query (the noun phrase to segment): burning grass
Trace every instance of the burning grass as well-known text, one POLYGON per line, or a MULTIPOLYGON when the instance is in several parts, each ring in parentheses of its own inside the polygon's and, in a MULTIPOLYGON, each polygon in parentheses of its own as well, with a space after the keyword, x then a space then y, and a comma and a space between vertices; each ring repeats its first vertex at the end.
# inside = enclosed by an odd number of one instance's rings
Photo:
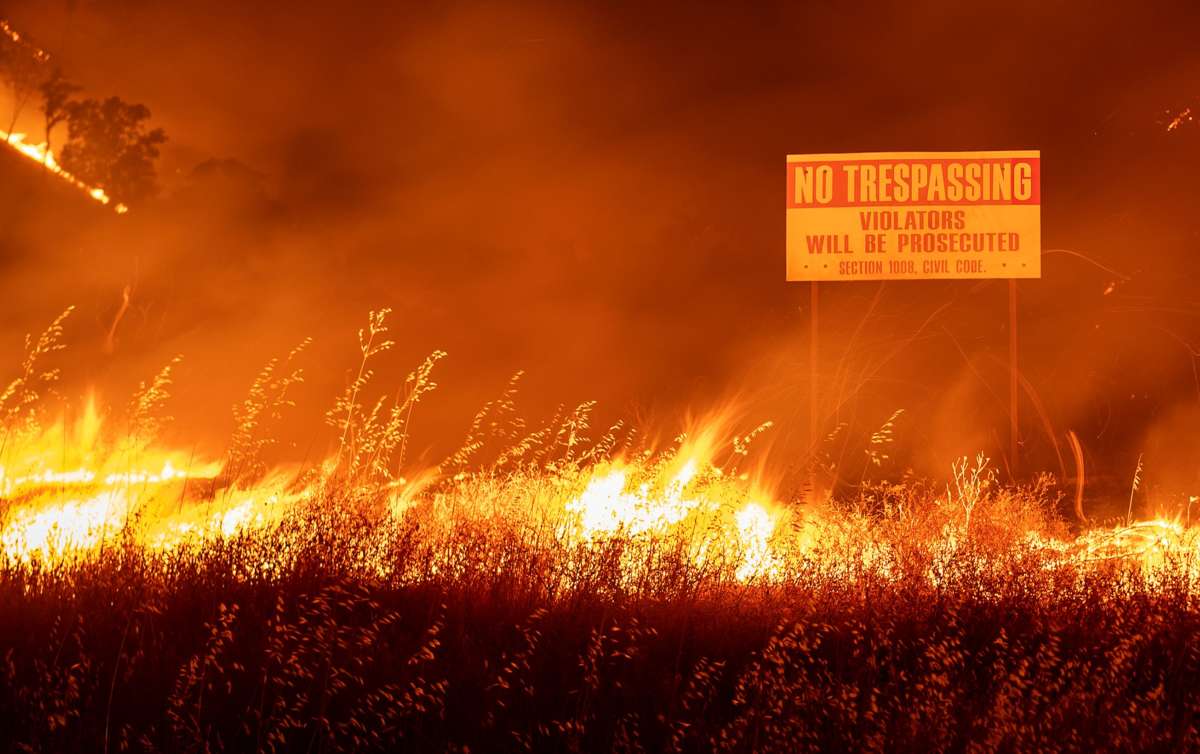
POLYGON ((141 388, 118 431, 103 426, 93 406, 72 423, 39 421, 39 396, 56 375, 43 364, 62 342, 62 319, 30 344, 22 370, 0 399, 5 418, 0 533, 0 737, 8 748, 33 751, 566 750, 700 750, 1070 751, 1197 748, 1195 685, 1200 678, 1195 539, 1191 529, 1170 521, 1139 522, 1072 535, 1057 517, 1053 479, 1002 488, 982 458, 956 465, 948 483, 865 484, 853 500, 810 506, 782 502, 766 480, 744 470, 753 434, 736 437, 719 421, 706 422, 657 452, 620 424, 591 438, 588 404, 531 430, 514 416, 514 386, 477 416, 461 449, 436 469, 401 476, 412 414, 430 389, 438 353, 417 368, 394 401, 372 401, 371 362, 390 347, 384 314, 375 314, 359 336, 361 366, 328 415, 335 446, 328 460, 309 469, 270 469, 263 460, 271 417, 289 406, 299 351, 268 365, 254 382, 226 457, 205 465, 157 446, 171 379, 170 366, 141 388))

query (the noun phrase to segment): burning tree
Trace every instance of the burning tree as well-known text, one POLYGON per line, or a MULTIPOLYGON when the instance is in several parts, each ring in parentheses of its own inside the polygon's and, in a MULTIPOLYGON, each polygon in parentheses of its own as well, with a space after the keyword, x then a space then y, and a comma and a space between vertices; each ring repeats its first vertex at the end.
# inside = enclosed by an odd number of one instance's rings
POLYGON ((101 186, 114 199, 123 203, 135 202, 152 196, 157 188, 153 162, 159 155, 159 147, 167 138, 162 129, 147 130, 146 123, 150 116, 150 110, 142 104, 130 104, 114 96, 103 100, 89 99, 65 103, 68 139, 63 148, 60 162, 63 168, 85 183, 101 186))

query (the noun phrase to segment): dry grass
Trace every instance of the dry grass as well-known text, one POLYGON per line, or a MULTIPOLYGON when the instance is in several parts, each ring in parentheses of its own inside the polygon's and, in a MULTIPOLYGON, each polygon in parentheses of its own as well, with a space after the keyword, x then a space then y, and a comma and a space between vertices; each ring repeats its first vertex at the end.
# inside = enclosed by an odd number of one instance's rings
MULTIPOLYGON (((1196 747, 1200 648, 1194 590, 1187 572, 1163 571, 1151 582, 1120 565, 1082 573, 1023 546, 995 540, 988 517, 1024 504, 1001 495, 971 512, 976 528, 951 552, 924 547, 950 512, 910 499, 903 518, 848 512, 844 528, 856 529, 855 516, 875 516, 877 541, 906 542, 883 571, 826 549, 773 583, 739 583, 725 567, 699 567, 670 539, 537 546, 537 538, 475 515, 459 517, 447 531, 424 533, 418 519, 383 532, 369 515, 313 505, 271 528, 166 553, 132 543, 48 566, 8 564, 0 573, 1 737, 8 748, 31 751, 155 751, 462 750, 1003 751, 1184 750, 1196 747), (391 566, 383 575, 369 573, 380 561, 391 566)), ((831 535, 823 548, 852 547, 831 535)), ((494 480, 496 495, 512 489, 494 480)))
MULTIPOLYGON (((403 483, 399 475, 413 409, 430 388, 436 354, 420 366, 392 402, 370 401, 370 359, 388 346, 381 314, 360 337, 361 367, 330 415, 337 455, 296 483, 302 488, 281 515, 233 531, 203 531, 165 548, 140 534, 153 521, 142 507, 100 544, 27 559, 0 549, 0 747, 26 752, 420 751, 1178 751, 1199 749, 1200 652, 1195 563, 1177 549, 1153 561, 1084 557, 1103 550, 1072 539, 1054 513, 1057 492, 1048 477, 1021 488, 1000 488, 982 459, 956 466, 949 484, 865 482, 856 498, 819 511, 779 510, 765 556, 729 527, 755 491, 736 472, 756 431, 736 438, 724 464, 708 463, 673 493, 670 480, 695 437, 666 453, 644 454, 621 424, 590 440, 589 403, 532 430, 514 416, 514 385, 477 417, 461 450, 423 484, 403 483), (627 527, 581 535, 570 504, 622 458, 633 490, 705 501, 664 530, 627 527)), ((262 371, 237 414, 239 426, 223 469, 191 507, 213 506, 266 474, 259 452, 270 442, 266 426, 301 378, 293 354, 262 371)), ((34 385, 48 382, 32 361, 2 398, 8 438, 30 434, 34 385)), ((140 450, 152 442, 171 373, 166 369, 134 401, 128 430, 140 450)), ((881 458, 891 433, 890 419, 865 452, 881 458)), ((29 344, 39 360, 56 347, 60 332, 29 344)))

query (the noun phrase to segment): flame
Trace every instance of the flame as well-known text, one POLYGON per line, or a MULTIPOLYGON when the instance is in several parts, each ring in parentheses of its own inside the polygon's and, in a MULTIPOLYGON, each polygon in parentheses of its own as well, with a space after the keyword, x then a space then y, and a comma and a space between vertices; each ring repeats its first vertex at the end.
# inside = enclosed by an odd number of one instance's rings
POLYGON ((777 558, 772 550, 771 541, 779 518, 779 514, 774 514, 761 504, 751 501, 735 514, 739 541, 744 553, 744 561, 738 568, 735 575, 743 581, 760 575, 773 576, 779 573, 777 558))
POLYGON ((684 519, 693 511, 703 506, 711 506, 710 502, 697 497, 686 496, 682 493, 695 476, 697 465, 695 459, 688 459, 683 466, 669 481, 661 491, 653 492, 649 482, 641 483, 636 490, 627 491, 628 477, 626 470, 619 468, 599 473, 590 480, 582 494, 566 504, 566 512, 578 515, 578 524, 582 538, 590 540, 602 535, 623 533, 635 536, 650 533, 661 534, 684 519))
POLYGON ((772 537, 782 514, 771 505, 749 499, 741 481, 729 479, 707 459, 688 455, 662 483, 655 479, 631 482, 631 476, 638 471, 624 465, 594 470, 581 493, 567 501, 564 508, 568 523, 565 528, 569 540, 591 543, 613 538, 663 539, 673 535, 705 533, 692 555, 697 566, 717 557, 734 557, 738 562, 736 577, 742 581, 778 572, 777 559, 772 549, 772 537))
MULTIPOLYGON (((0 468, 0 499, 9 505, 0 520, 0 552, 21 562, 52 561, 96 553, 117 537, 134 537, 141 546, 164 551, 211 538, 228 538, 274 526, 299 504, 319 497, 335 470, 329 461, 319 466, 320 473, 298 489, 292 488, 295 474, 281 468, 248 489, 223 489, 195 499, 201 490, 217 482, 221 464, 197 460, 182 452, 117 443, 114 448, 102 442, 106 423, 91 394, 71 421, 65 415, 44 429, 14 442, 4 451, 5 466, 0 468)), ((592 545, 624 537, 653 543, 686 532, 701 533, 692 550, 697 565, 720 557, 737 559, 737 578, 747 580, 779 570, 771 539, 784 513, 759 492, 753 499, 745 480, 728 475, 712 462, 712 431, 707 431, 664 461, 645 456, 583 469, 572 484, 560 488, 545 504, 567 544, 592 545)), ((429 471, 386 484, 387 515, 394 521, 421 514, 422 496, 439 478, 429 471)))
MULTIPOLYGON (((58 164, 53 153, 44 142, 39 144, 27 143, 25 133, 10 133, 0 128, 0 139, 22 156, 39 163, 64 181, 87 193, 92 199, 104 205, 108 205, 113 202, 103 188, 89 185, 65 170, 58 164)), ((17 31, 4 19, 0 19, 0 33, 22 48, 29 55, 41 63, 46 63, 52 58, 46 51, 32 44, 17 31)), ((113 208, 119 215, 128 212, 128 207, 121 203, 114 203, 113 208)))
POLYGON ((127 436, 110 448, 101 442, 104 423, 94 395, 88 394, 77 417, 69 421, 65 414, 48 426, 34 431, 5 433, 0 469, 0 501, 8 503, 0 518, 0 550, 26 563, 35 558, 54 560, 75 552, 99 549, 105 540, 126 530, 134 518, 147 514, 157 527, 171 528, 184 515, 167 511, 178 504, 190 483, 214 479, 220 464, 198 461, 184 452, 141 447, 127 436))
MULTIPOLYGON (((381 530, 415 521, 428 536, 456 531, 456 515, 520 530, 520 522, 549 521, 559 547, 604 549, 615 544, 621 570, 634 579, 647 568, 647 552, 668 551, 682 554, 696 569, 727 568, 737 582, 783 582, 815 563, 851 578, 867 573, 886 581, 899 581, 907 572, 905 562, 922 562, 923 577, 936 586, 945 585, 954 558, 966 552, 980 514, 963 517, 950 496, 930 503, 944 517, 918 542, 880 536, 878 521, 849 514, 801 510, 775 499, 765 482, 718 463, 720 422, 707 425, 671 452, 642 454, 576 467, 534 470, 504 480, 459 472, 447 479, 430 470, 361 490, 363 500, 378 494, 381 530), (909 547, 925 553, 924 559, 904 560, 909 547)), ((323 500, 332 484, 360 484, 340 478, 332 460, 318 465, 298 483, 296 469, 278 468, 243 489, 221 479, 221 463, 123 438, 90 394, 73 417, 65 413, 47 427, 6 436, 0 457, 0 561, 53 563, 100 555, 107 547, 126 542, 162 553, 265 532, 285 522, 303 506, 323 500)), ((1120 526, 1091 529, 1074 538, 1059 538, 1040 530, 1018 533, 1015 540, 1047 568, 1067 567, 1081 573, 1093 568, 1129 567, 1148 578, 1182 563, 1200 582, 1200 531, 1166 516, 1120 526)), ((396 566, 382 549, 374 556, 368 546, 361 556, 366 572, 385 579, 396 566)), ((431 573, 450 572, 455 566, 452 555, 431 564, 431 573)), ((269 553, 259 567, 269 570, 280 566, 269 553)))
POLYGON ((49 560, 74 551, 91 549, 99 545, 106 533, 106 529, 125 517, 128 510, 127 502, 121 493, 109 490, 87 498, 72 499, 41 509, 19 509, 11 516, 0 536, 0 545, 8 553, 27 563, 38 557, 43 560, 49 560))
MULTIPOLYGON (((0 139, 18 153, 31 160, 38 163, 67 183, 83 191, 94 200, 104 205, 109 205, 113 201, 102 188, 90 186, 62 168, 57 162, 52 151, 48 149, 46 143, 33 144, 25 141, 25 133, 10 133, 0 128, 0 139)), ((114 203, 113 208, 119 215, 128 212, 128 207, 122 203, 114 203)))
POLYGON ((1186 123, 1191 123, 1194 119, 1193 113, 1191 107, 1187 107, 1173 116, 1167 125, 1166 130, 1169 132, 1174 130, 1186 123))

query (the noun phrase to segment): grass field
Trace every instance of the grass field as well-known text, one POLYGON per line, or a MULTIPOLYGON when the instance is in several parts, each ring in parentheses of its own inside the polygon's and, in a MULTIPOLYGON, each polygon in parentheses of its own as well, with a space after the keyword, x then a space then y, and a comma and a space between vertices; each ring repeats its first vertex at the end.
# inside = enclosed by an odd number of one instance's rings
POLYGON ((624 426, 593 433, 586 404, 534 429, 514 418, 511 391, 481 411, 460 450, 436 469, 401 477, 410 416, 429 389, 437 354, 417 369, 394 402, 372 402, 370 361, 388 346, 383 315, 375 315, 360 336, 361 368, 328 415, 335 450, 323 464, 285 472, 263 463, 270 423, 301 376, 291 357, 269 364, 234 413, 238 425, 225 458, 196 465, 156 445, 171 377, 169 367, 139 390, 119 431, 107 430, 90 411, 70 425, 40 420, 38 392, 55 376, 41 365, 62 340, 62 321, 31 342, 25 367, 0 400, 5 415, 0 543, 0 747, 15 751, 996 751, 1197 750, 1200 674, 1194 530, 1171 521, 1129 522, 1071 532, 1058 515, 1060 492, 1048 477, 1018 488, 999 485, 982 458, 956 465, 947 481, 863 484, 852 498, 818 505, 781 502, 745 465, 755 433, 732 435, 714 420, 658 450, 644 448, 624 426))

